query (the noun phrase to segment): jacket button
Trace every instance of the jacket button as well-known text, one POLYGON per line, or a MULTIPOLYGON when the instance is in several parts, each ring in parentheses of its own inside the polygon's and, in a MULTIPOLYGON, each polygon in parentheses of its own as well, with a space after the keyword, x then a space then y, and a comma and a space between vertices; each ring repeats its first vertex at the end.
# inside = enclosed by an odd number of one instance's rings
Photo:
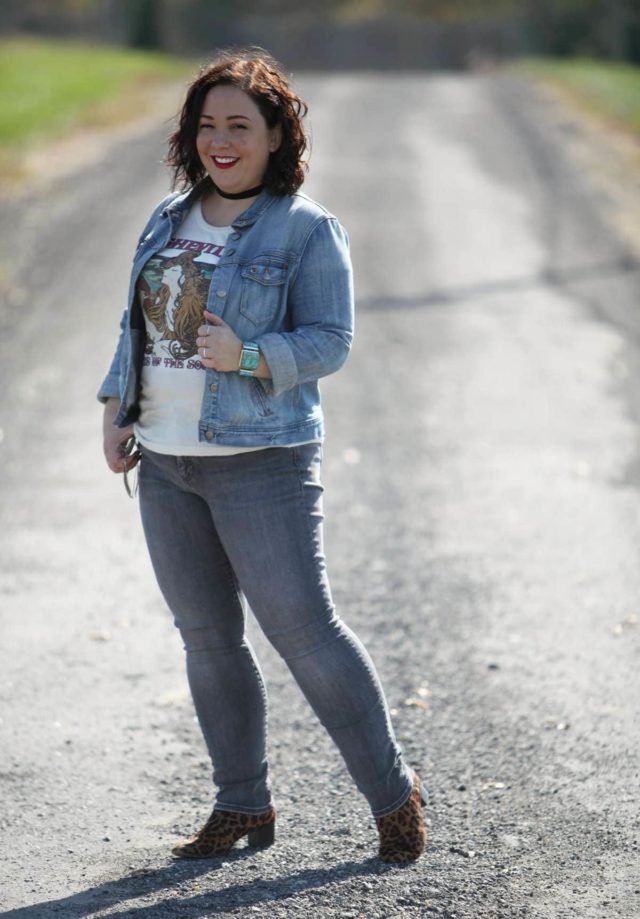
POLYGON ((231 234, 230 238, 233 240, 238 240, 241 238, 241 234, 237 232, 235 232, 231 234))
POLYGON ((214 435, 212 431, 207 431, 205 434, 206 439, 210 441, 213 440, 214 435))
POLYGON ((210 387, 210 392, 215 393, 218 389, 218 384, 216 383, 211 383, 209 389, 210 387))
POLYGON ((220 297, 224 297, 227 295, 227 291, 223 289, 224 290, 218 290, 217 292, 217 296, 220 297))

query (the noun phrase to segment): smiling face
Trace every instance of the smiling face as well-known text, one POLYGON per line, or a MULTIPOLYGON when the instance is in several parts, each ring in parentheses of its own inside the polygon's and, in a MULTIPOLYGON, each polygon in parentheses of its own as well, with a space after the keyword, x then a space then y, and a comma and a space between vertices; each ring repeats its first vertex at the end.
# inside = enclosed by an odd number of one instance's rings
POLYGON ((244 91, 233 85, 220 85, 212 88, 207 94, 200 114, 196 144, 199 157, 206 171, 216 185, 224 192, 234 194, 260 185, 266 171, 270 153, 278 149, 281 141, 281 132, 279 126, 269 129, 265 120, 257 105, 244 91))

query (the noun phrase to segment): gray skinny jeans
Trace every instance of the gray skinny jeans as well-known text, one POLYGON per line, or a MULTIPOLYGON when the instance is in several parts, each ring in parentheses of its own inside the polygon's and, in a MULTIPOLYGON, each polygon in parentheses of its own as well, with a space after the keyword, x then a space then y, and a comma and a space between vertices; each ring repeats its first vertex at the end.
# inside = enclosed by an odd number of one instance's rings
POLYGON ((217 809, 251 814, 266 811, 272 804, 266 749, 267 697, 259 665, 245 634, 244 596, 268 639, 285 661, 312 708, 336 744, 358 789, 366 798, 374 816, 387 815, 404 803, 411 791, 412 775, 396 742, 383 692, 371 658, 359 640, 336 614, 327 577, 322 537, 321 445, 309 444, 295 447, 278 447, 229 456, 186 457, 157 454, 143 448, 139 477, 140 508, 145 535, 157 580, 184 642, 188 678, 194 705, 213 765, 217 809))

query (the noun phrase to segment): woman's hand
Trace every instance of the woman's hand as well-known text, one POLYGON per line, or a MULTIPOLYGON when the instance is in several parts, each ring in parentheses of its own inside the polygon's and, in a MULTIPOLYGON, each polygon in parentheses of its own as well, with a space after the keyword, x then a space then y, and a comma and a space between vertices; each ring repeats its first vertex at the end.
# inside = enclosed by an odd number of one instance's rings
POLYGON ((115 398, 109 398, 105 405, 103 420, 103 450, 109 468, 115 473, 122 473, 135 467, 140 459, 140 453, 136 452, 128 456, 125 455, 125 444, 133 434, 133 425, 123 428, 116 427, 114 422, 119 406, 119 400, 115 398))
POLYGON ((237 371, 242 347, 242 342, 228 325, 217 315, 205 310, 203 315, 211 325, 203 325, 198 328, 198 337, 196 341, 199 357, 202 363, 206 368, 224 372, 237 371))

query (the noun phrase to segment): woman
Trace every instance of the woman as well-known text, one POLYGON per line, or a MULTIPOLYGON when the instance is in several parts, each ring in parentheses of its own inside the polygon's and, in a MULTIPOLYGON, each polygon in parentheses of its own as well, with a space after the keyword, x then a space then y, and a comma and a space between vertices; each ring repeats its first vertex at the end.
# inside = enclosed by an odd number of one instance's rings
POLYGON ((335 217, 300 192, 306 143, 301 121, 307 106, 291 89, 278 64, 263 52, 229 53, 203 69, 189 86, 177 129, 170 139, 168 161, 184 191, 167 196, 155 209, 138 243, 117 352, 98 396, 104 403, 104 452, 111 471, 126 472, 140 459, 139 492, 143 528, 157 579, 184 642, 189 683, 198 719, 211 757, 217 793, 213 812, 201 831, 172 849, 176 857, 207 857, 228 851, 243 835, 253 847, 273 843, 275 820, 266 755, 266 694, 258 663, 244 633, 244 597, 339 749, 356 784, 370 805, 380 834, 379 858, 392 862, 407 862, 419 857, 427 841, 422 813, 427 791, 401 757, 375 668, 362 644, 334 612, 322 549, 321 463, 323 427, 317 379, 341 368, 352 340, 353 292, 347 236, 335 217), (141 453, 127 450, 134 434, 141 453))

